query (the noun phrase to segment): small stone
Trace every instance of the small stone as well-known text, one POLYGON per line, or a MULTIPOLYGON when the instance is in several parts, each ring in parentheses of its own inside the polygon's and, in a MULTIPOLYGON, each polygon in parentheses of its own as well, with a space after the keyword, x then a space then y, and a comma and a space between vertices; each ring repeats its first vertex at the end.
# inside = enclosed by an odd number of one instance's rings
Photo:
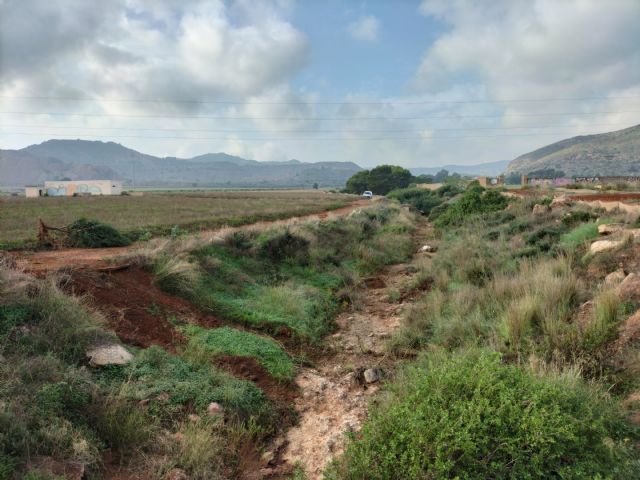
POLYGON ((188 480, 189 477, 185 471, 179 468, 173 468, 165 475, 164 480, 188 480))
POLYGON ((420 253, 432 253, 437 251, 437 247, 428 244, 424 244, 419 250, 420 253))
POLYGON ((199 415, 195 414, 189 414, 188 416, 188 420, 194 423, 198 422, 202 419, 201 418, 199 415))
POLYGON ((144 407, 148 406, 151 402, 151 400, 147 398, 148 399, 143 399, 138 402, 138 405, 142 407, 144 407))
POLYGON ((380 380, 381 376, 381 372, 382 373, 380 369, 376 367, 364 370, 364 379, 366 383, 374 383, 380 380))
POLYGON ((222 417, 224 414, 224 410, 222 406, 219 403, 215 402, 211 402, 207 408, 207 411, 208 415, 213 416, 218 416, 222 417))
POLYGON ((89 359, 89 364, 94 367, 113 365, 123 365, 127 364, 133 360, 134 356, 127 350, 122 345, 107 345, 94 348, 86 352, 86 355, 89 359))
POLYGON ((272 451, 265 451, 261 456, 261 458, 262 462, 266 465, 268 465, 274 461, 275 457, 274 452, 272 451))

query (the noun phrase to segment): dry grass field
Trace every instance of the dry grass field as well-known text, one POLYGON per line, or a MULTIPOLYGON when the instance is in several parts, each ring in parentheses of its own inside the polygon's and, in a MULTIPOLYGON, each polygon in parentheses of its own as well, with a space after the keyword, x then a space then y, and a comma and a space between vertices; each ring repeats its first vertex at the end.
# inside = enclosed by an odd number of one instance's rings
POLYGON ((337 208, 345 205, 356 197, 309 190, 303 191, 245 191, 146 193, 142 196, 43 198, 31 199, 10 197, 0 198, 0 248, 8 248, 29 246, 35 241, 39 217, 48 225, 64 226, 81 217, 90 218, 109 224, 125 232, 140 236, 170 233, 173 228, 190 231, 227 225, 239 225, 264 220, 272 220, 337 208))

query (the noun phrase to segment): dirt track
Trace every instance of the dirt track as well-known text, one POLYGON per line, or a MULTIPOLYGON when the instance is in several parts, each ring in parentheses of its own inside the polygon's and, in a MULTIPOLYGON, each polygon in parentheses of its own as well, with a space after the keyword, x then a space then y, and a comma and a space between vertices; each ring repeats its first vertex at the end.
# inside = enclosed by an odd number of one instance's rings
MULTIPOLYGON (((107 269, 111 267, 115 258, 142 248, 145 244, 135 244, 125 247, 86 249, 77 248, 46 251, 40 251, 32 253, 19 253, 14 255, 17 267, 32 273, 40 273, 70 268, 82 268, 94 270, 107 269)), ((274 225, 286 225, 309 219, 322 219, 345 215, 358 208, 372 204, 370 200, 358 200, 347 206, 333 210, 273 221, 253 223, 227 230, 237 230, 250 227, 264 227, 274 225)), ((211 236, 222 229, 204 231, 193 235, 195 236, 211 236)))

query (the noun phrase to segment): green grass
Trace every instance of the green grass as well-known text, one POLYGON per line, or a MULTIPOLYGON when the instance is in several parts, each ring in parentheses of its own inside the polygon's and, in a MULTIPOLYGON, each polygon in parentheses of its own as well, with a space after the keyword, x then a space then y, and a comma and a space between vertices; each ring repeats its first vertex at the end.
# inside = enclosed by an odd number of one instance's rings
POLYGON ((636 478, 640 473, 633 449, 633 439, 638 439, 638 432, 627 425, 619 408, 603 393, 569 377, 539 376, 513 365, 504 365, 497 353, 471 351, 452 355, 430 355, 407 369, 388 389, 389 393, 381 405, 374 408, 360 433, 351 437, 344 456, 329 469, 328 479, 396 479, 399 471, 406 480, 430 478, 495 479, 597 478, 620 479, 636 478))
POLYGON ((273 377, 284 380, 292 380, 295 373, 295 366, 291 359, 278 343, 269 338, 227 327, 210 329, 189 325, 183 329, 188 339, 187 352, 203 352, 218 355, 246 356, 255 358, 273 377))
POLYGON ((338 208, 347 204, 356 198, 350 195, 332 194, 319 191, 236 191, 210 192, 149 193, 143 196, 91 197, 47 197, 32 199, 8 197, 0 199, 0 248, 21 248, 35 246, 39 217, 48 225, 60 227, 67 225, 82 217, 91 218, 110 225, 134 238, 161 235, 170 235, 177 225, 182 232, 215 228, 227 225, 242 225, 259 221, 274 220, 338 208))
POLYGON ((598 237, 598 226, 594 223, 583 223, 569 232, 561 236, 559 242, 560 247, 568 252, 572 252, 584 245, 589 241, 598 237))
POLYGON ((344 302, 351 298, 349 294, 360 276, 375 273, 386 265, 403 261, 410 257, 413 248, 409 234, 414 227, 415 217, 394 205, 376 205, 346 217, 324 222, 305 222, 297 224, 295 228, 275 227, 259 232, 232 233, 222 242, 187 252, 188 257, 185 261, 162 256, 154 259, 157 273, 167 269, 162 266, 170 262, 190 263, 200 271, 196 278, 184 282, 184 276, 168 276, 169 284, 158 276, 159 285, 192 300, 202 308, 222 317, 273 333, 281 333, 287 330, 300 340, 317 342, 333 328, 333 318, 344 302))

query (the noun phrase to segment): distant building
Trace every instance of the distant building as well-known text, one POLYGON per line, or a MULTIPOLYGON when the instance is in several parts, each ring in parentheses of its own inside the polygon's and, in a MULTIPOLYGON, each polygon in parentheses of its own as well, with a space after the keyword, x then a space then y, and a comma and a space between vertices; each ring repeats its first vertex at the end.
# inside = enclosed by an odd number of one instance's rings
POLYGON ((123 191, 122 186, 122 182, 113 180, 78 180, 76 181, 44 181, 44 188, 40 187, 29 186, 25 188, 25 194, 27 197, 50 196, 98 195, 120 195, 123 191))
POLYGON ((504 175, 501 175, 497 177, 491 177, 481 176, 476 178, 480 185, 485 188, 490 187, 497 187, 504 186, 504 175))

